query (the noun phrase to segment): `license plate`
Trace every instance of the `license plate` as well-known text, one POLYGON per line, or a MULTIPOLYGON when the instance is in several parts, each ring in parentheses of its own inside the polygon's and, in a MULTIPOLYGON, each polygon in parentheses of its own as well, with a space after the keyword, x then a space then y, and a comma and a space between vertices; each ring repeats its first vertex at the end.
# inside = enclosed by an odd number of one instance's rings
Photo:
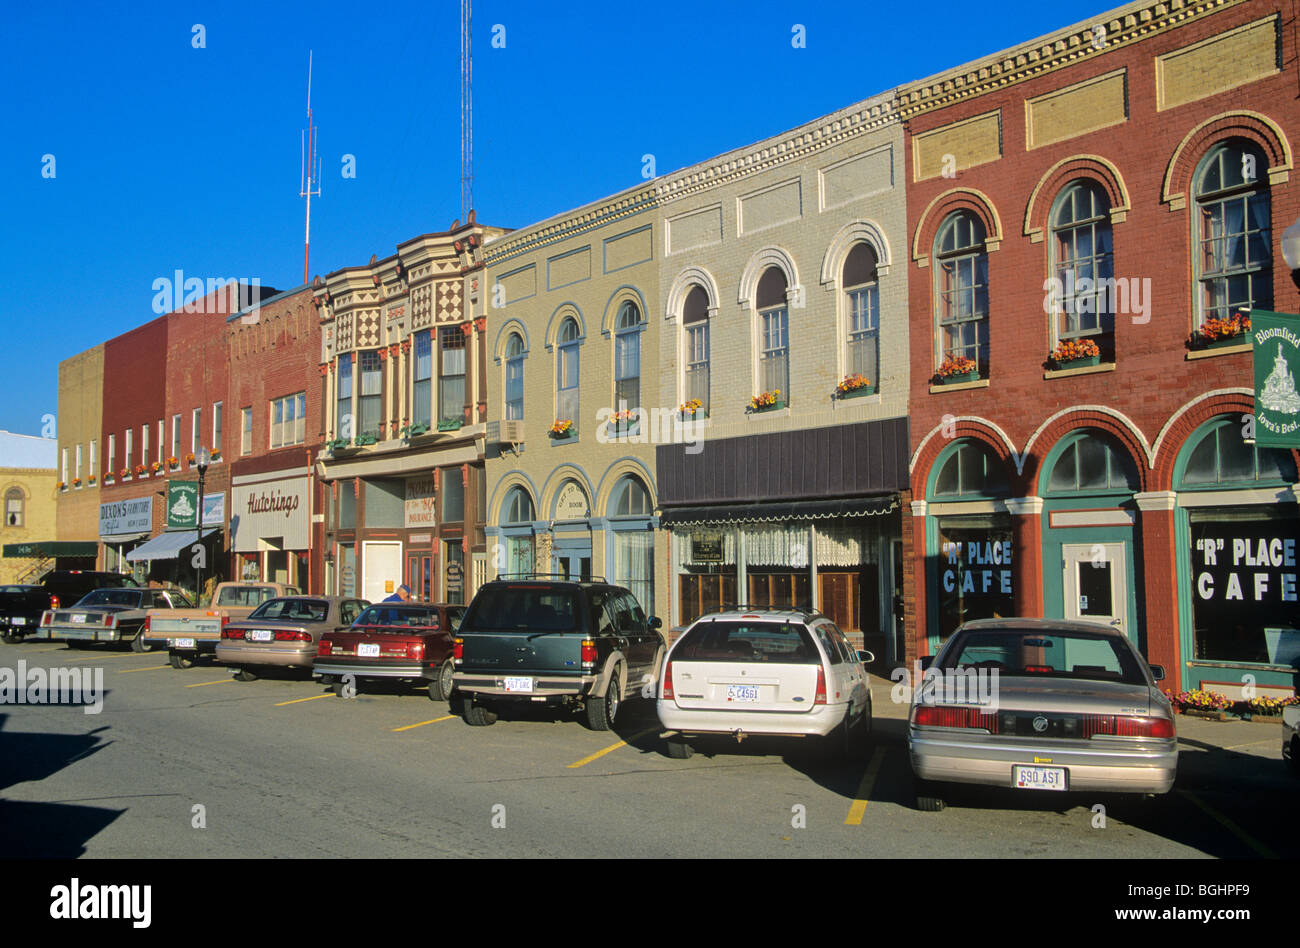
POLYGON ((12 617, 10 621, 12 625, 18 626, 21 625, 25 625, 26 621, 25 617, 12 617))
POLYGON ((268 642, 273 640, 273 632, 270 630, 251 630, 248 634, 249 641, 264 642, 268 642))
POLYGON ((75 614, 71 616, 71 621, 74 623, 86 623, 86 616, 81 614, 75 614))
POLYGON ((378 657, 380 654, 380 645, 377 643, 362 643, 357 645, 357 655, 360 657, 378 657))
POLYGON ((758 686, 738 685, 728 685, 727 697, 727 701, 756 702, 759 700, 759 690, 758 686))
POLYGON ((534 687, 534 680, 530 677, 506 677, 504 680, 504 687, 507 692, 532 692, 534 687))
POLYGON ((175 640, 175 648, 186 649, 191 649, 195 647, 195 639, 191 638, 179 638, 175 640))
POLYGON ((1013 766, 1013 784, 1016 788, 1061 791, 1067 790, 1066 772, 1064 768, 1034 766, 1013 766))

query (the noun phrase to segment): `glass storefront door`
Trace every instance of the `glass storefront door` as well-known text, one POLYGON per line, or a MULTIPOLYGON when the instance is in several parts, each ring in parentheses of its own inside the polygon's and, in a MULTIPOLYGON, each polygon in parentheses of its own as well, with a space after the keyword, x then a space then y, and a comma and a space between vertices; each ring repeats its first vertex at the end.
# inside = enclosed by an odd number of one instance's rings
POLYGON ((1064 603, 1064 618, 1101 622, 1119 629, 1128 635, 1127 621, 1129 596, 1126 569, 1127 558, 1124 543, 1062 544, 1064 603))

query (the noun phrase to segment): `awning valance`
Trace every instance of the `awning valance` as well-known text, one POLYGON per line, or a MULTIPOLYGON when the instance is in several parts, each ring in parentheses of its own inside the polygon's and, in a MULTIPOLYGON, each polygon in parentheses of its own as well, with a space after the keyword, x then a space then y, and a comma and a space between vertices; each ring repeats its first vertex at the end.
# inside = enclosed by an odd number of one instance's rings
POLYGON ((93 557, 97 555, 98 545, 95 541, 46 541, 3 545, 3 558, 75 557, 93 557))
POLYGON ((889 494, 869 497, 815 501, 671 507, 662 508, 660 515, 660 525, 694 523, 732 523, 767 522, 873 516, 881 516, 898 508, 897 495, 889 494))
MULTIPOLYGON (((124 558, 130 562, 177 558, 181 550, 196 542, 196 534, 192 531, 176 531, 158 535, 127 554, 124 558)), ((204 539, 216 532, 218 528, 208 528, 203 534, 204 539)))

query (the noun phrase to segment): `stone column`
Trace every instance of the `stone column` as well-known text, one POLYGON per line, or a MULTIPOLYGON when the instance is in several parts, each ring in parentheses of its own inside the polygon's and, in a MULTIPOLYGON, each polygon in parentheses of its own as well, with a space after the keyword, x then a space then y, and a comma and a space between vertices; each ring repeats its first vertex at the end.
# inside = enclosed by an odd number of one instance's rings
POLYGON ((1042 552, 1042 521, 1043 499, 1039 497, 1008 498, 1005 505, 1012 516, 1013 582, 1013 599, 1015 615, 1025 617, 1043 617, 1044 611, 1042 552))
POLYGON ((1140 628, 1145 630, 1145 652, 1150 663, 1164 665, 1167 677, 1160 687, 1181 691, 1180 634, 1195 635, 1192 628, 1180 629, 1179 623, 1175 521, 1177 494, 1172 491, 1153 491, 1133 495, 1139 511, 1134 537, 1140 539, 1142 554, 1140 561, 1134 558, 1140 573, 1131 580, 1129 588, 1135 592, 1140 588, 1143 594, 1137 598, 1137 620, 1140 628))

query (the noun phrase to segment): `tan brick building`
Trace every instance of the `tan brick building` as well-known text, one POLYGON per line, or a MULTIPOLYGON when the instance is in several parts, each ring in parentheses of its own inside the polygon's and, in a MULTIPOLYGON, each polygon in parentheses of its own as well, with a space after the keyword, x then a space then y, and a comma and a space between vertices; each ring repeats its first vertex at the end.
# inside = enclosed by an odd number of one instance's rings
MULTIPOLYGON (((59 481, 63 484, 57 495, 57 539, 69 542, 97 542, 101 477, 101 438, 103 403, 104 347, 102 343, 60 362, 58 381, 58 445, 59 481)), ((96 562, 92 557, 88 564, 93 567, 96 562)))
POLYGON ((3 519, 0 523, 0 584, 37 582, 47 570, 54 567, 54 558, 44 550, 56 536, 56 494, 57 472, 54 466, 56 446, 53 440, 0 431, 0 501, 3 505, 3 519))

